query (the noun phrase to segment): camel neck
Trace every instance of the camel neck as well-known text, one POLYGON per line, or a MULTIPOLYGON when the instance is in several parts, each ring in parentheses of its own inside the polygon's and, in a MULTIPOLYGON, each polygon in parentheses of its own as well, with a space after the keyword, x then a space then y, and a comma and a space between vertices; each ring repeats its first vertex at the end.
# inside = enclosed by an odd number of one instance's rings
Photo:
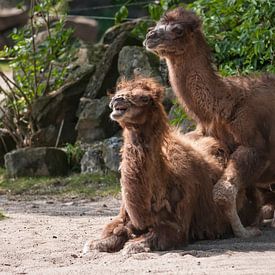
POLYGON ((145 184, 148 182, 148 178, 152 177, 154 178, 153 185, 158 184, 156 178, 163 174, 165 170, 165 162, 162 151, 162 146, 164 141, 164 137, 156 132, 154 134, 154 129, 151 129, 151 135, 147 135, 146 130, 140 127, 136 129, 124 129, 124 144, 122 152, 121 172, 123 185, 125 186, 128 184, 140 186, 145 184))
POLYGON ((186 111, 198 122, 205 122, 210 121, 218 113, 222 113, 222 106, 218 105, 221 99, 226 96, 227 90, 225 84, 219 76, 218 76, 213 68, 207 50, 205 53, 201 48, 200 50, 193 47, 193 49, 184 54, 169 58, 166 59, 168 67, 170 80, 173 89, 180 101, 185 107, 186 111))
POLYGON ((126 147, 129 146, 133 148, 137 148, 137 149, 142 151, 145 154, 155 154, 155 153, 159 154, 161 150, 162 143, 164 139, 164 133, 159 130, 164 128, 159 125, 145 125, 147 124, 139 126, 126 127, 124 130, 124 144, 126 147))

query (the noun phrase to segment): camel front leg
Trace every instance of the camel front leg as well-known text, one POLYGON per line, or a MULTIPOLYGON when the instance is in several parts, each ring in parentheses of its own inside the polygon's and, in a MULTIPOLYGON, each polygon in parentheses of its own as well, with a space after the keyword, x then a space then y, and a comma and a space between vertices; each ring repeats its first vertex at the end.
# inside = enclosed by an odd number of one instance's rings
POLYGON ((237 211, 236 200, 239 190, 246 188, 249 184, 253 184, 260 176, 267 166, 267 162, 264 157, 264 156, 258 153, 255 148, 252 148, 240 146, 231 156, 228 164, 223 175, 219 181, 215 185, 213 189, 213 198, 216 203, 221 207, 222 207, 226 214, 232 227, 232 229, 236 237, 247 238, 261 234, 259 230, 254 228, 245 228, 241 222, 240 218, 237 211))
POLYGON ((83 253, 85 254, 92 250, 97 250, 101 252, 115 252, 121 250, 126 242, 130 239, 131 235, 131 224, 128 216, 124 206, 122 205, 118 216, 114 218, 114 220, 107 224, 103 230, 101 239, 97 240, 90 240, 86 242, 83 249, 83 253))
POLYGON ((183 234, 183 233, 179 226, 175 223, 163 223, 149 229, 149 232, 142 235, 129 241, 125 246, 123 250, 123 254, 132 254, 144 252, 155 251, 160 251, 179 248, 187 244, 187 234, 183 234))

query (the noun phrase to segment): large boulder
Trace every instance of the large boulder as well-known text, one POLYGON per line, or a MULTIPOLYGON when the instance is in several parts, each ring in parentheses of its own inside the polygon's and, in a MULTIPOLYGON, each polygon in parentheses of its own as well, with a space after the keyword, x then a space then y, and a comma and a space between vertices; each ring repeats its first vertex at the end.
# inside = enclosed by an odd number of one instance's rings
POLYGON ((104 140, 102 148, 102 154, 105 165, 105 167, 109 170, 114 172, 118 172, 119 170, 121 160, 120 153, 120 152, 123 142, 122 138, 114 136, 108 139, 104 140))
POLYGON ((37 125, 38 129, 32 138, 32 144, 35 146, 55 146, 60 131, 59 145, 63 145, 66 143, 74 143, 77 136, 77 132, 75 128, 78 119, 76 115, 81 97, 84 92, 91 75, 94 71, 94 67, 90 66, 79 76, 56 91, 48 95, 38 98, 33 105, 32 111, 32 115, 37 125))
MULTIPOLYGON (((124 24, 121 24, 119 30, 111 41, 107 41, 113 43, 106 45, 107 47, 105 51, 103 56, 97 65, 96 71, 90 80, 84 95, 84 97, 92 99, 101 97, 106 95, 108 90, 112 89, 116 84, 117 79, 119 75, 117 67, 118 55, 122 48, 127 45, 140 45, 141 43, 130 34, 130 30, 134 28, 134 24, 127 28, 123 28, 124 24)), ((110 31, 106 33, 113 33, 110 31)), ((103 43, 106 44, 106 42, 103 43)))
POLYGON ((98 173, 103 174, 105 171, 105 167, 103 158, 102 153, 102 142, 100 141, 89 146, 89 147, 86 151, 81 160, 81 173, 98 173))
POLYGON ((157 56, 147 51, 143 47, 137 46, 126 46, 119 52, 118 65, 118 70, 121 78, 131 79, 137 76, 152 77, 158 82, 165 86, 165 94, 164 98, 163 103, 167 112, 168 112, 172 106, 175 99, 174 93, 172 91, 171 87, 167 86, 166 68, 157 56))
POLYGON ((109 101, 110 101, 108 97, 103 97, 99 99, 93 99, 81 98, 81 107, 82 111, 79 116, 78 122, 76 127, 78 132, 78 136, 77 139, 83 143, 93 143, 94 141, 104 139, 110 137, 116 133, 119 128, 117 124, 112 121, 109 117, 110 111, 109 105, 109 101))
POLYGON ((10 36, 11 33, 13 28, 17 28, 23 26, 27 23, 28 19, 28 11, 15 8, 8 9, 1 9, 0 7, 0 50, 4 48, 5 45, 9 46, 13 45, 13 42, 10 36))
POLYGON ((118 173, 121 159, 120 158, 120 152, 122 145, 122 138, 115 136, 105 140, 96 142, 89 146, 84 155, 81 161, 81 173, 99 173, 103 174, 109 171, 118 173))
POLYGON ((123 78, 130 79, 139 75, 147 77, 154 77, 157 81, 162 82, 159 69, 160 63, 158 57, 147 51, 143 48, 139 46, 126 46, 119 52, 118 65, 118 69, 120 76, 125 77, 123 78))
POLYGON ((82 16, 73 16, 71 15, 66 18, 65 25, 66 28, 70 28, 74 30, 74 36, 79 39, 87 43, 93 43, 96 41, 97 35, 97 22, 93 19, 82 16))
POLYGON ((27 23, 28 19, 28 12, 29 11, 20 9, 14 8, 10 9, 0 9, 0 32, 2 32, 6 30, 25 25, 27 23))
POLYGON ((5 155, 5 165, 8 177, 35 176, 63 176, 67 175, 69 169, 68 164, 67 156, 65 152, 61 150, 56 148, 46 147, 39 147, 37 148, 25 148, 16 150, 9 153, 5 155))

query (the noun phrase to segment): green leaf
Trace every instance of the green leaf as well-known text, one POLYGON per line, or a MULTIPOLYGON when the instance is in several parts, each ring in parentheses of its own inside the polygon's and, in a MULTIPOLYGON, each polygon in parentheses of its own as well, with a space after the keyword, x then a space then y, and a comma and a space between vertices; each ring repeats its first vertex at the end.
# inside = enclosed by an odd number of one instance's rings
POLYGON ((115 18, 115 24, 119 24, 120 23, 128 17, 128 9, 124 4, 118 11, 117 13, 116 11, 115 18))

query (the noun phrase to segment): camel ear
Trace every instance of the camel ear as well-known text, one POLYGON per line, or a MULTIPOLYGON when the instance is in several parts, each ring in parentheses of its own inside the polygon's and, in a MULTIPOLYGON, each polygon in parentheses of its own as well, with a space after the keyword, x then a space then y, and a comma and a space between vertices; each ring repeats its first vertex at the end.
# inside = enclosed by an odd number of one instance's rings
POLYGON ((113 90, 108 90, 107 92, 107 96, 109 99, 113 99, 111 98, 115 95, 115 91, 113 90))
POLYGON ((164 89, 161 87, 156 87, 154 90, 153 94, 153 98, 155 101, 162 102, 164 98, 164 89))

